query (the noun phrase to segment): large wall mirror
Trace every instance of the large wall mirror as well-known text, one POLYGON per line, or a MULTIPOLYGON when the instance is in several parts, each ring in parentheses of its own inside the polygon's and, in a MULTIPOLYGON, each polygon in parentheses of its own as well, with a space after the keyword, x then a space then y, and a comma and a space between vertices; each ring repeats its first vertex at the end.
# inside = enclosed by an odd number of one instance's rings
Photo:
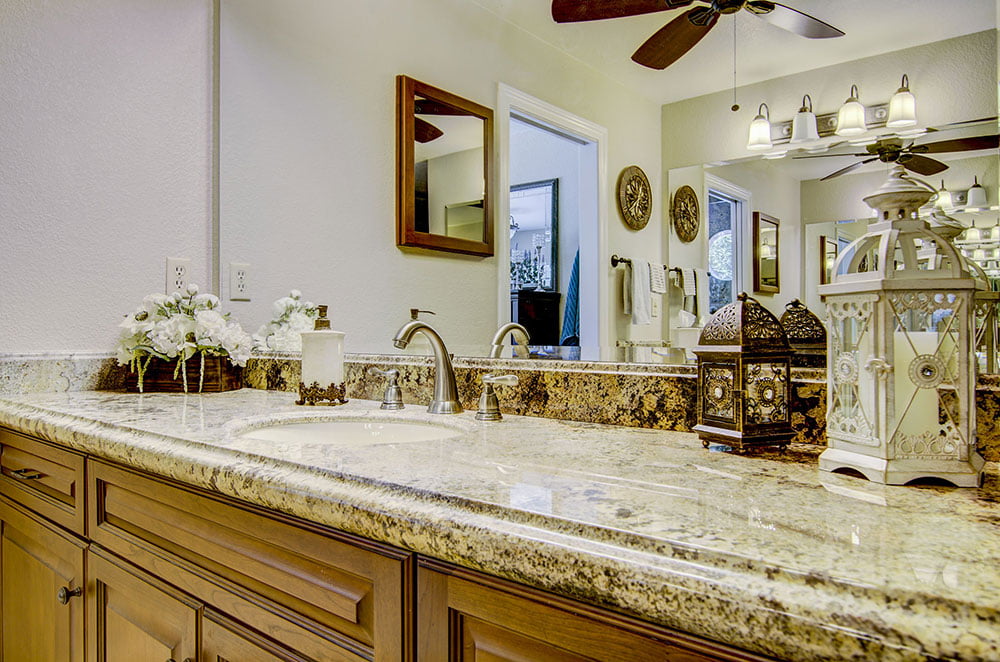
POLYGON ((397 245, 492 257, 494 244, 491 199, 491 166, 493 151, 493 113, 491 109, 401 74, 397 79, 397 245))

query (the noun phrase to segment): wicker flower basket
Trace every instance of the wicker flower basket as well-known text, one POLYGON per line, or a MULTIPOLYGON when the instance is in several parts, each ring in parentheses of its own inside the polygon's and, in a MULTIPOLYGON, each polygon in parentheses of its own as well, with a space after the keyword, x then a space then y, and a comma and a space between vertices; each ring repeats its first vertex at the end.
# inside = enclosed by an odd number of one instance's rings
MULTIPOLYGON (((227 357, 209 356, 204 357, 204 375, 201 375, 201 359, 197 355, 188 359, 185 363, 188 393, 198 393, 201 385, 200 392, 205 393, 223 392, 242 388, 242 368, 233 365, 227 357)), ((165 361, 153 356, 145 370, 141 392, 147 393, 158 392, 185 392, 184 376, 180 374, 175 378, 176 361, 165 361)), ((126 392, 140 392, 138 372, 129 371, 126 376, 126 392)))

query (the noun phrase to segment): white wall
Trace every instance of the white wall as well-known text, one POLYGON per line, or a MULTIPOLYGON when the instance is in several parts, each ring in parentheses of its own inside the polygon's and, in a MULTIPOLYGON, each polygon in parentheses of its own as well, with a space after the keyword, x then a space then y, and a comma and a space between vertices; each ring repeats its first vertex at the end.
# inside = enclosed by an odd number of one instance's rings
MULTIPOLYGON (((447 205, 467 203, 483 199, 483 148, 475 148, 433 158, 428 161, 428 211, 430 232, 438 234, 447 234, 445 210, 447 205)), ((475 240, 482 241, 482 229, 475 240)))
MULTIPOLYGON (((654 199, 660 199, 659 107, 466 0, 374 0, 352 3, 332 3, 319 0, 224 0, 222 4, 221 230, 223 266, 232 260, 250 262, 255 283, 252 303, 229 305, 251 329, 268 317, 270 302, 295 287, 311 300, 330 303, 333 324, 347 333, 346 350, 392 352, 391 337, 413 306, 437 311, 433 321, 454 353, 483 354, 497 324, 496 260, 400 249, 395 246, 394 193, 395 75, 403 73, 487 106, 494 107, 500 81, 610 129, 609 170, 613 176, 632 162, 642 166, 654 184, 654 199)), ((648 246, 657 226, 634 235, 619 221, 610 196, 610 248, 659 259, 659 245, 648 246)))
POLYGON ((164 291, 166 255, 192 259, 191 281, 205 285, 209 279, 211 248, 211 178, 212 2, 206 0, 70 0, 4 0, 0 9, 0 232, 0 353, 56 350, 111 351, 121 316, 133 310, 147 293, 164 291))

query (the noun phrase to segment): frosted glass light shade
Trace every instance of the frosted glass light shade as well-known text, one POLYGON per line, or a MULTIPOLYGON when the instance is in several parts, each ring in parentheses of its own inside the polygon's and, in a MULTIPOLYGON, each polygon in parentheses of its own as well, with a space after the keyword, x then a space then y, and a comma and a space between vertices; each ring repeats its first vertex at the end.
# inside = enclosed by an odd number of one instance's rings
POLYGON ((790 143, 797 144, 812 142, 819 140, 816 116, 812 108, 812 101, 808 94, 803 97, 803 104, 793 119, 792 132, 790 143))
POLYGON ((867 128, 865 118, 865 107, 860 103, 858 89, 856 85, 852 85, 850 97, 845 102, 839 110, 838 115, 836 135, 844 137, 858 136, 866 132, 867 128))
POLYGON ((990 241, 1000 241, 1000 223, 996 224, 990 231, 990 241))
POLYGON ((893 96, 890 101, 889 111, 886 126, 890 128, 900 128, 912 126, 917 124, 915 109, 915 98, 908 88, 908 77, 904 74, 901 86, 893 96))
POLYGON ((982 261, 986 259, 986 254, 984 249, 978 248, 973 251, 972 259, 978 261, 982 261))
POLYGON ((771 128, 769 120, 769 111, 767 105, 762 103, 759 108, 758 114, 753 120, 750 125, 747 149, 754 151, 762 151, 771 149, 773 145, 771 138, 771 128))
POLYGON ((974 185, 968 190, 966 207, 971 207, 980 208, 988 206, 987 198, 985 189, 980 185, 978 183, 978 178, 976 176, 974 185))
POLYGON ((951 193, 945 187, 944 181, 942 181, 941 189, 938 192, 938 197, 934 204, 938 209, 950 209, 954 206, 953 203, 951 193))

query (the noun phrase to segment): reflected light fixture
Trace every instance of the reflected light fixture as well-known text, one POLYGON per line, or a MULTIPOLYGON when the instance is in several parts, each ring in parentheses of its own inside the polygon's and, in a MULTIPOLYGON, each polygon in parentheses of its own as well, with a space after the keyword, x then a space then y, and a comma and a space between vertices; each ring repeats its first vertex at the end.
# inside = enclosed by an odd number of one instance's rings
POLYGON ((978 183, 978 178, 977 175, 974 179, 974 185, 968 190, 966 208, 983 208, 988 206, 987 198, 985 189, 978 183))
POLYGON ((915 111, 915 97, 910 91, 908 86, 909 84, 908 77, 905 73, 902 78, 901 86, 893 96, 890 101, 888 117, 886 124, 887 128, 902 128, 916 125, 917 121, 915 111))
POLYGON ((769 120, 769 109, 766 103, 761 103, 756 117, 751 121, 747 146, 747 150, 758 151, 768 150, 772 148, 771 132, 771 128, 769 120))
POLYGON ((813 110, 811 97, 807 94, 803 98, 802 106, 793 119, 792 132, 790 143, 795 144, 807 143, 819 140, 816 116, 813 110))
POLYGON ((850 96, 841 107, 838 113, 836 135, 844 137, 858 136, 866 132, 867 128, 865 118, 865 108, 859 101, 859 92, 856 85, 852 85, 851 88, 850 96))
POLYGON ((946 189, 944 180, 942 180, 941 187, 938 192, 937 199, 934 204, 938 209, 949 209, 953 207, 953 203, 951 193, 946 189))
POLYGON ((997 217, 997 222, 990 231, 990 240, 995 242, 1000 241, 1000 216, 997 217))

